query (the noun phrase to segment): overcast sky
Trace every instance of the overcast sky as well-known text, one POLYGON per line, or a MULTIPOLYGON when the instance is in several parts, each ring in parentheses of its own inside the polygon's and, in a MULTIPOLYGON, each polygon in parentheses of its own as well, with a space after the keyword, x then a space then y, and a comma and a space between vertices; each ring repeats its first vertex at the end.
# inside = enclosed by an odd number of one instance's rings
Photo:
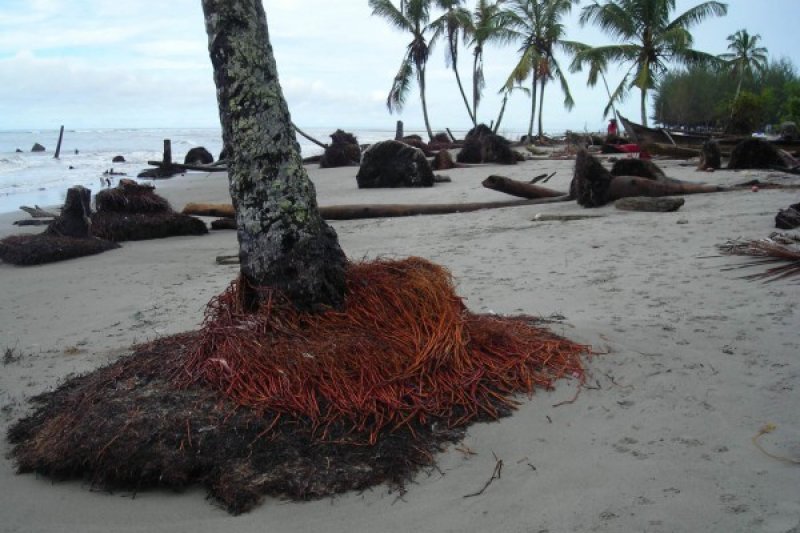
MULTIPOLYGON (((200 0, 0 0, 0 129, 53 129, 64 123, 68 128, 143 127, 218 127, 217 107, 200 0)), ((403 119, 408 130, 423 127, 416 89, 401 114, 390 115, 384 102, 409 38, 372 14, 366 0, 264 0, 281 82, 293 119, 300 127, 393 129, 396 119, 403 119)), ((760 35, 772 58, 787 57, 800 67, 798 28, 800 0, 730 0, 728 17, 707 20, 693 30, 696 48, 716 54, 726 51, 726 36, 743 27, 760 35)), ((552 84, 545 95, 545 129, 552 132, 603 128, 602 110, 607 100, 603 87, 587 88, 584 74, 574 74, 568 79, 577 105, 570 113, 563 109, 560 90, 552 84)), ((469 122, 451 71, 445 68, 443 46, 435 47, 428 73, 430 118, 434 130, 468 128, 469 122)), ((488 123, 499 111, 500 99, 496 94, 515 61, 516 47, 491 47, 485 52, 486 89, 479 119, 488 123)), ((504 122, 504 130, 526 131, 530 101, 521 92, 512 96, 504 122)), ((596 45, 610 42, 599 30, 578 26, 579 6, 567 21, 567 38, 596 45)), ((638 93, 633 93, 620 111, 638 120, 638 93)), ((460 61, 462 77, 469 79, 470 53, 463 50, 460 61)), ((677 0, 677 13, 697 4, 699 0, 677 0)), ((619 81, 618 74, 610 73, 609 84, 619 81)))

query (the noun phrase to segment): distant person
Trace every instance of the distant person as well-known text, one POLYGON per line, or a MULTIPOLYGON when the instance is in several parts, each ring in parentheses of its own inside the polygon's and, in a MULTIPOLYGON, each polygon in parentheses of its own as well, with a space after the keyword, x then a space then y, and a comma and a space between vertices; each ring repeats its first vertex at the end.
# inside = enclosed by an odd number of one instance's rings
POLYGON ((77 149, 74 150, 75 155, 78 155, 79 154, 79 150, 77 149))
POLYGON ((618 131, 617 120, 612 118, 609 122, 607 129, 607 136, 610 140, 618 136, 618 131))

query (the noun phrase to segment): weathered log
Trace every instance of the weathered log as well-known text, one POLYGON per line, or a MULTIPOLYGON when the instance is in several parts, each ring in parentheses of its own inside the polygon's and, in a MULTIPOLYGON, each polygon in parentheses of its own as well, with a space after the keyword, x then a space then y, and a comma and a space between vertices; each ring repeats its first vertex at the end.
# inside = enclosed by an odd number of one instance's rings
POLYGON ((669 144, 655 143, 651 143, 644 146, 643 148, 647 150, 650 154, 671 157, 679 159, 689 159, 701 156, 701 151, 697 149, 683 147, 669 144))
MULTIPOLYGON (((207 172, 227 172, 228 170, 227 166, 223 166, 215 164, 202 165, 192 164, 187 164, 171 163, 169 168, 174 170, 177 173, 183 171, 189 170, 207 172)), ((147 164, 161 168, 163 168, 163 161, 147 161, 147 164)))
POLYGON ((62 125, 61 124, 56 150, 54 156, 55 159, 59 159, 63 137, 64 130, 64 126, 62 125))
POLYGON ((182 212, 184 214, 198 216, 229 218, 235 218, 235 212, 232 204, 191 203, 187 203, 182 212))
POLYGON ((523 182, 502 176, 496 175, 491 175, 481 183, 484 187, 506 193, 511 195, 529 199, 542 198, 548 198, 565 196, 566 193, 557 191, 547 188, 523 182))
POLYGON ((545 222, 556 221, 563 222, 605 217, 605 215, 589 214, 547 214, 539 213, 532 218, 531 221, 538 222, 545 222))
POLYGON ((54 218, 58 216, 58 214, 44 210, 37 205, 32 208, 28 206, 20 206, 20 210, 27 212, 31 217, 36 218, 54 218))
MULTIPOLYGON (((481 202, 454 204, 361 204, 330 206, 323 206, 318 209, 325 220, 347 220, 401 217, 425 215, 451 214, 489 209, 535 205, 568 201, 568 195, 563 196, 525 200, 517 200, 501 202, 481 202)), ((190 203, 184 208, 183 213, 188 215, 222 217, 222 219, 232 220, 234 215, 233 206, 229 204, 202 204, 190 203)), ((213 229, 232 228, 236 226, 219 221, 213 221, 211 225, 213 229)))
POLYGON ((581 206, 588 207, 600 207, 621 198, 642 196, 655 197, 717 192, 731 190, 718 186, 685 182, 671 179, 655 180, 633 176, 612 176, 597 159, 588 154, 584 149, 577 153, 574 175, 570 190, 581 206))
POLYGON ((22 220, 13 221, 13 225, 22 226, 37 226, 46 225, 50 224, 51 220, 37 219, 26 219, 22 220))
POLYGON ((617 200, 614 204, 617 209, 630 211, 651 212, 670 212, 677 211, 685 202, 684 198, 666 197, 628 197, 617 200))
POLYGON ((292 122, 291 124, 295 131, 311 142, 319 146, 324 149, 329 145, 323 143, 306 133, 298 127, 292 122))

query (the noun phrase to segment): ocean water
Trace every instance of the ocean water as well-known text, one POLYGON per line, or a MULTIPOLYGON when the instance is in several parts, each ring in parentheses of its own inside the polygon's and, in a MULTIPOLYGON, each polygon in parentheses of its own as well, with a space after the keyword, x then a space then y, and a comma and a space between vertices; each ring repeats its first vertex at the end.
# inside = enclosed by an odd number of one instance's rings
MULTIPOLYGON (((0 214, 15 211, 22 205, 54 206, 62 204, 68 188, 77 185, 85 186, 95 192, 103 187, 101 181, 106 171, 121 172, 132 178, 148 166, 147 160, 162 160, 164 138, 171 140, 173 160, 180 163, 189 149, 202 145, 217 158, 222 148, 220 129, 65 129, 59 160, 54 158, 59 130, 0 130, 0 214), (36 142, 47 148, 45 152, 30 152, 36 142), (112 159, 118 155, 124 156, 126 163, 112 163, 112 159)), ((353 132, 363 144, 393 137, 395 131, 363 130, 353 132)), ((322 149, 298 135, 303 157, 320 154, 322 149)), ((333 129, 309 129, 305 132, 323 142, 328 142, 333 129)), ((115 181, 122 176, 114 176, 115 181)))
MULTIPOLYGON (((78 184, 96 192, 105 186, 101 181, 106 171, 126 173, 126 177, 134 178, 147 166, 147 160, 162 160, 163 139, 171 139, 173 161, 182 162, 186 153, 193 147, 203 146, 217 158, 222 148, 220 129, 65 129, 59 160, 54 158, 59 130, 0 130, 0 214, 18 210, 21 205, 55 206, 63 204, 67 189, 78 184), (30 150, 36 142, 43 145, 47 151, 35 153, 30 150), (112 159, 118 155, 124 156, 126 163, 112 163, 112 159)), ((394 129, 351 129, 361 144, 367 144, 395 137, 394 129)), ((320 154, 323 149, 298 134, 298 139, 303 157, 320 154)), ((329 142, 329 136, 335 128, 303 128, 307 133, 324 143, 329 142)), ((518 138, 521 132, 500 131, 509 139, 518 138)), ((463 136, 464 131, 454 131, 455 136, 463 136)), ((408 134, 421 132, 407 131, 408 134)), ((122 176, 114 176, 114 181, 122 176)))

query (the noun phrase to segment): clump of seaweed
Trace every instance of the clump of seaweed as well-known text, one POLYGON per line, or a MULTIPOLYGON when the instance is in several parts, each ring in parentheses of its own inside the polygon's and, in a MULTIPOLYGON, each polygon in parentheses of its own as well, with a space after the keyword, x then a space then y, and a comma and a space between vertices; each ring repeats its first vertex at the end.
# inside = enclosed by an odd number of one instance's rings
POLYGON ((581 358, 589 348, 559 337, 538 326, 533 318, 487 316, 470 313, 455 292, 447 270, 416 257, 402 260, 350 264, 347 275, 348 294, 343 309, 314 314, 298 312, 284 296, 269 288, 258 312, 246 312, 242 301, 243 283, 240 279, 210 304, 201 331, 164 338, 136 348, 133 354, 92 373, 71 379, 55 390, 33 399, 38 409, 11 427, 12 454, 22 472, 39 472, 57 478, 83 477, 100 486, 138 488, 158 486, 178 489, 199 482, 231 513, 247 512, 267 495, 309 499, 385 483, 400 489, 421 468, 434 464, 434 454, 447 443, 458 441, 469 423, 508 415, 516 404, 515 395, 547 387, 562 376, 583 379, 581 358))

